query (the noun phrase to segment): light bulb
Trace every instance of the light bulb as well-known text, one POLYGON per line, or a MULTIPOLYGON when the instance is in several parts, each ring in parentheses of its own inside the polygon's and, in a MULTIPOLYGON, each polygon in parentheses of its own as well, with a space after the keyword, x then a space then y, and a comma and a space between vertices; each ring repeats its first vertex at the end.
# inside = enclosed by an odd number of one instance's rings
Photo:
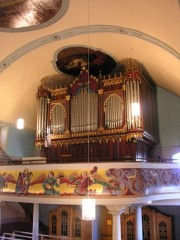
POLYGON ((17 128, 20 129, 24 129, 24 119, 23 118, 19 118, 17 121, 17 128))

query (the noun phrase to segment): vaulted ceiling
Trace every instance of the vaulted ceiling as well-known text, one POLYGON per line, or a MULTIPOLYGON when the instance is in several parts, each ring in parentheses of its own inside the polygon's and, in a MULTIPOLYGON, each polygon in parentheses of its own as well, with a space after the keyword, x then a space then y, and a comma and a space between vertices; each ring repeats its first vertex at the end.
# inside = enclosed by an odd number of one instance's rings
POLYGON ((0 107, 1 111, 0 116, 0 120, 1 124, 15 124, 17 118, 22 114, 25 119, 25 125, 27 128, 36 129, 36 96, 37 88, 43 78, 58 77, 58 81, 64 81, 72 77, 69 71, 64 71, 62 67, 59 63, 64 63, 67 70, 71 64, 78 64, 88 58, 84 49, 93 54, 91 59, 98 64, 106 59, 110 59, 104 71, 111 65, 114 69, 114 61, 117 65, 129 57, 135 59, 143 65, 157 85, 166 89, 180 97, 180 2, 177 0, 158 0, 154 1, 134 0, 34 0, 0 0, 0 107))

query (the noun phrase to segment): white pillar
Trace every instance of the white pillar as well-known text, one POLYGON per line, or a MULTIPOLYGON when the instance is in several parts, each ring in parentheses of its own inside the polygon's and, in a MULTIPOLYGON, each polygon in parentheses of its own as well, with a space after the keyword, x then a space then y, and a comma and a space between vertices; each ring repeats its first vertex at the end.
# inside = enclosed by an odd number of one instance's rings
POLYGON ((97 232, 97 220, 95 219, 96 220, 92 220, 92 240, 97 240, 98 233, 97 232))
POLYGON ((123 205, 108 205, 106 206, 109 211, 110 214, 112 214, 113 218, 112 236, 112 240, 121 240, 121 221, 120 217, 121 213, 123 213, 124 212, 126 207, 123 205))
POLYGON ((33 240, 38 240, 39 228, 39 205, 40 204, 34 203, 33 214, 33 240))
POLYGON ((143 236, 142 225, 142 206, 137 206, 136 209, 136 214, 135 212, 136 220, 136 239, 141 240, 143 240, 143 236))
POLYGON ((121 240, 121 227, 120 223, 121 225, 120 217, 120 213, 112 212, 111 213, 113 217, 113 233, 112 240, 121 240))

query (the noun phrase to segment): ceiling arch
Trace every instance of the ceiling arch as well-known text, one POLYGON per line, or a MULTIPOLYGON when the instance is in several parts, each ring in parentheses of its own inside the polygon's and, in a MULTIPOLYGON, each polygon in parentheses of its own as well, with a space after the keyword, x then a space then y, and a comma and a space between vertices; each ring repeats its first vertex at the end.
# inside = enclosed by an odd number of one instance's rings
POLYGON ((176 50, 169 46, 165 43, 153 37, 146 34, 133 29, 125 28, 123 27, 103 25, 97 25, 93 26, 84 26, 76 28, 64 30, 38 39, 23 46, 15 51, 2 61, 0 63, 0 72, 7 68, 10 64, 16 60, 29 51, 30 51, 45 44, 51 43, 53 41, 59 41, 63 39, 72 37, 76 35, 95 33, 104 32, 116 33, 124 35, 127 35, 131 37, 137 37, 154 44, 162 48, 167 51, 178 59, 180 59, 180 54, 176 50))

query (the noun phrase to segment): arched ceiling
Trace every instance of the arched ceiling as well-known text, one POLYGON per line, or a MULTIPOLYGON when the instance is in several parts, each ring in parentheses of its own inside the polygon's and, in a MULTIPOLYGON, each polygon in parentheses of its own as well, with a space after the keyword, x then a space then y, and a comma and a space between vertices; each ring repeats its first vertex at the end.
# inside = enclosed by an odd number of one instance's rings
POLYGON ((60 79, 64 80, 64 75, 59 69, 57 65, 58 60, 63 58, 68 53, 72 55, 75 54, 80 57, 77 51, 71 52, 75 49, 81 49, 81 58, 83 53, 82 49, 90 49, 95 53, 102 53, 112 59, 117 63, 123 62, 125 58, 133 58, 143 65, 157 85, 166 89, 180 97, 180 2, 177 0, 158 0, 154 1, 134 0, 97 0, 33 0, 33 2, 28 0, 0 0, 0 106, 1 110, 0 119, 1 124, 15 124, 17 118, 22 114, 25 119, 25 125, 27 128, 36 129, 36 91, 41 79, 48 78, 49 80, 49 75, 56 76, 60 79), (58 55, 61 53, 65 55, 58 55))

